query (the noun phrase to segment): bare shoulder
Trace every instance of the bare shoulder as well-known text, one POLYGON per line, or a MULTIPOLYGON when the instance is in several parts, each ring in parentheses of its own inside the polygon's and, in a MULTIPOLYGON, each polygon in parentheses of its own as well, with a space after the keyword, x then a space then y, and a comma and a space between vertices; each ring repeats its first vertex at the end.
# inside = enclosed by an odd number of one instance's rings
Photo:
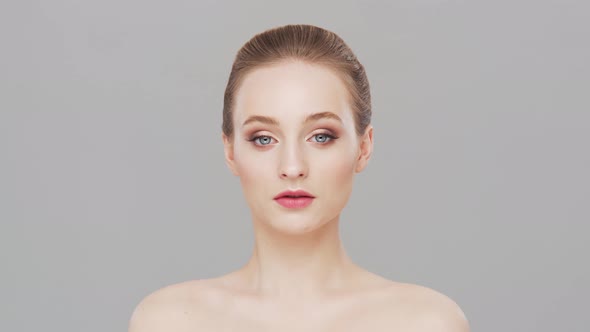
POLYGON ((469 332, 470 330, 468 321, 463 311, 455 301, 443 293, 427 287, 413 284, 403 283, 394 283, 389 296, 389 308, 393 310, 397 313, 402 313, 402 316, 394 315, 403 319, 400 320, 407 331, 452 332, 469 332))
POLYGON ((164 287, 153 292, 144 297, 135 307, 129 321, 128 332, 150 332, 179 331, 187 330, 196 324, 204 313, 201 309, 206 293, 202 280, 194 280, 175 284, 164 287))

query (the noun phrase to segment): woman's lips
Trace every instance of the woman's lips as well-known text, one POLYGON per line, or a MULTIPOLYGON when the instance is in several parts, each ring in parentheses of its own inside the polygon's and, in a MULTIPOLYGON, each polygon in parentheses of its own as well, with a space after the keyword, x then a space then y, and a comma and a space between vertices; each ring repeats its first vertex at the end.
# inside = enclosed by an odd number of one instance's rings
POLYGON ((287 208, 303 208, 311 204, 315 198, 313 195, 302 189, 294 190, 290 189, 282 192, 278 194, 274 197, 274 200, 281 205, 287 208))
POLYGON ((288 197, 285 196, 277 198, 274 200, 281 205, 287 208, 303 208, 311 204, 314 199, 313 197, 288 197))

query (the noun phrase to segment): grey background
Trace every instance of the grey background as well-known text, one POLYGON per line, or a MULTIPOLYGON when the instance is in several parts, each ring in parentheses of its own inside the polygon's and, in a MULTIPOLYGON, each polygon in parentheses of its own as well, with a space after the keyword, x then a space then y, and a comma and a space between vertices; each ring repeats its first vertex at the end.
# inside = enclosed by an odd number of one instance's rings
POLYGON ((342 238, 349 255, 365 268, 394 280, 421 284, 447 294, 463 308, 474 331, 587 331, 589 304, 588 232, 590 191, 589 6, 587 1, 299 1, 280 2, 148 1, 4 1, 1 4, 0 195, 0 331, 124 331, 133 308, 148 293, 171 283, 218 276, 240 266, 250 257, 253 240, 251 220, 237 180, 224 165, 220 135, 222 96, 236 50, 258 31, 289 23, 311 23, 335 31, 351 46, 367 70, 373 95, 375 153, 366 171, 358 175, 351 200, 342 217, 342 238))

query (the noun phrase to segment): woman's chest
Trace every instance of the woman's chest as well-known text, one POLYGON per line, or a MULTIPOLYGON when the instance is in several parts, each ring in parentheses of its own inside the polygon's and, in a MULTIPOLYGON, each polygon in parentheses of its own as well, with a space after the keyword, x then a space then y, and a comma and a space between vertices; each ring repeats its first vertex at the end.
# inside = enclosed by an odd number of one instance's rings
POLYGON ((239 304, 227 305, 225 309, 220 307, 212 308, 206 315, 202 315, 191 331, 222 332, 299 332, 303 331, 310 332, 376 332, 385 331, 389 332, 402 325, 403 319, 394 312, 387 312, 387 307, 377 301, 373 303, 361 300, 338 303, 332 303, 324 305, 310 305, 298 307, 294 307, 259 305, 250 304, 246 307, 239 304))
POLYGON ((258 320, 240 317, 210 317, 206 320, 195 326, 189 331, 218 332, 325 332, 376 332, 385 331, 390 332, 395 327, 393 320, 375 316, 377 317, 360 316, 352 314, 347 317, 317 319, 313 319, 304 317, 294 317, 290 318, 258 320))

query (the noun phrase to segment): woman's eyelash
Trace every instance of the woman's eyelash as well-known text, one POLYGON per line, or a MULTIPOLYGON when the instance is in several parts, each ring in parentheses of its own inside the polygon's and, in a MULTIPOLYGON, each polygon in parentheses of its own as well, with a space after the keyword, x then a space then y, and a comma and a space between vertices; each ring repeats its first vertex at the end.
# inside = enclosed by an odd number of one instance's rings
MULTIPOLYGON (((325 133, 318 133, 314 135, 311 137, 321 136, 319 135, 324 136, 328 138, 326 141, 322 142, 318 142, 318 143, 325 144, 336 139, 338 139, 338 137, 331 134, 325 133)), ((259 138, 267 138, 271 139, 273 138, 267 135, 257 135, 247 140, 251 142, 257 142, 259 138)), ((265 146, 270 144, 271 143, 265 144, 257 144, 255 143, 255 145, 260 146, 265 146)))
MULTIPOLYGON (((250 139, 247 140, 251 142, 255 142, 259 139, 262 138, 268 138, 273 139, 270 136, 266 135, 258 135, 260 136, 255 136, 250 139)), ((255 145, 260 146, 264 146, 269 144, 257 144, 255 143, 255 145)))
POLYGON ((327 133, 319 133, 314 135, 311 137, 315 137, 319 135, 325 136, 329 139, 328 140, 324 142, 329 142, 334 140, 338 138, 338 137, 335 136, 327 133))

